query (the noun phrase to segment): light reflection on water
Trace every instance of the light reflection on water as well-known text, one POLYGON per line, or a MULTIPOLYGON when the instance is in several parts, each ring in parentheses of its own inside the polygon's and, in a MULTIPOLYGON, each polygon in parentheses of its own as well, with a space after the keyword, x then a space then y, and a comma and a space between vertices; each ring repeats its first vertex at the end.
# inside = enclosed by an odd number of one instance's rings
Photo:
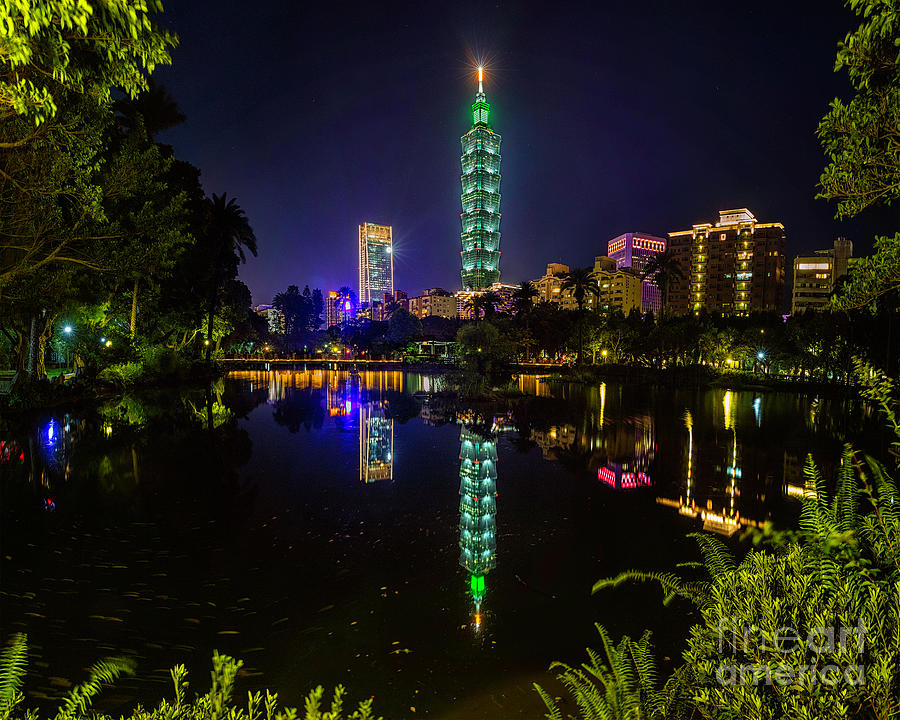
MULTIPOLYGON (((59 696, 50 676, 73 676, 99 652, 133 651, 146 669, 184 661, 202 673, 213 647, 244 657, 268 685, 299 694, 298 677, 321 683, 345 682, 357 693, 379 694, 379 713, 398 714, 414 703, 436 711, 491 684, 499 666, 513 673, 540 673, 552 659, 578 659, 595 620, 634 634, 654 617, 655 601, 590 597, 592 581, 630 567, 665 570, 692 556, 683 535, 701 528, 732 537, 742 527, 793 520, 803 494, 802 465, 809 451, 828 473, 844 440, 860 435, 872 420, 863 406, 793 395, 714 390, 684 391, 605 384, 587 388, 524 375, 518 382, 528 398, 475 409, 430 394, 442 386, 439 378, 411 373, 312 371, 235 372, 208 391, 109 401, 88 409, 55 412, 0 432, 4 554, 2 609, 6 631, 28 630, 50 669, 37 671, 32 691, 59 696)), ((137 681, 125 681, 125 692, 144 698, 149 689, 137 681)))

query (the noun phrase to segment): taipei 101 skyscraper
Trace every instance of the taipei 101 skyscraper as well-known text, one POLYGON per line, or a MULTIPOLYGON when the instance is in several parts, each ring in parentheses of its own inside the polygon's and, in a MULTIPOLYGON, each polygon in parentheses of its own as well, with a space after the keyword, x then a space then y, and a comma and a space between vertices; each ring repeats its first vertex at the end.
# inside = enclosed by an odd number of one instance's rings
POLYGON ((462 150, 461 163, 462 174, 461 253, 461 279, 463 288, 475 290, 489 287, 499 281, 500 241, 500 152, 501 136, 492 129, 490 122, 490 107, 483 89, 483 67, 478 67, 478 91, 472 107, 472 127, 461 139, 462 150))

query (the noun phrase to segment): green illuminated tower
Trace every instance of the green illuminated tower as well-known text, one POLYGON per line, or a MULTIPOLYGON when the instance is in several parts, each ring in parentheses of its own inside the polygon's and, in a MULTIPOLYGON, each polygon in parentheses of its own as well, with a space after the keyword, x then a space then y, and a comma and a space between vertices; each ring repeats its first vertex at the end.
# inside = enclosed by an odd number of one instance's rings
POLYGON ((471 597, 474 603, 474 629, 481 629, 481 607, 485 592, 485 575, 496 566, 496 497, 497 461, 496 438, 492 436, 485 437, 462 426, 460 440, 460 542, 460 565, 469 573, 471 597))
POLYGON ((461 251, 461 279, 463 288, 474 289, 486 288, 499 281, 500 241, 500 151, 501 137, 490 128, 490 108, 483 89, 483 67, 478 68, 478 92, 472 108, 473 121, 471 130, 461 137, 462 152, 461 161, 462 176, 461 251))

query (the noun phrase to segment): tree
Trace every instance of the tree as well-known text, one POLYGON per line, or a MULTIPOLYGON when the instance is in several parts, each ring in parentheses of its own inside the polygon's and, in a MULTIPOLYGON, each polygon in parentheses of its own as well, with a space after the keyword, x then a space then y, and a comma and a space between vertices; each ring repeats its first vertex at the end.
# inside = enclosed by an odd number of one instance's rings
POLYGON ((519 344, 525 347, 525 362, 530 362, 530 350, 535 341, 534 335, 531 332, 530 324, 531 320, 531 315, 534 305, 534 299, 539 297, 540 293, 532 282, 525 280, 519 286, 513 293, 513 299, 516 311, 516 317, 524 321, 524 328, 519 339, 519 344))
POLYGON ((540 293, 532 282, 527 280, 522 282, 519 286, 513 293, 513 300, 517 313, 527 313, 533 306, 535 298, 539 297, 540 293))
POLYGON ((670 287, 673 281, 684 280, 684 272, 678 260, 669 249, 653 256, 647 263, 641 275, 643 279, 651 278, 660 291, 662 312, 668 307, 668 296, 670 287))
POLYGON ((579 316, 577 362, 581 365, 583 354, 584 337, 583 326, 583 312, 586 298, 589 294, 599 299, 599 283, 592 267, 578 267, 558 275, 562 280, 560 287, 562 293, 571 293, 576 302, 579 316))
POLYGON ((455 359, 459 372, 454 381, 465 394, 478 394, 489 388, 505 385, 510 379, 510 363, 513 357, 513 347, 508 337, 491 321, 478 324, 467 324, 461 327, 457 334, 455 350, 455 359))
POLYGON ((857 29, 848 33, 839 45, 834 66, 835 72, 846 69, 854 95, 847 103, 836 97, 831 103, 830 109, 818 126, 817 134, 829 161, 820 178, 818 197, 838 201, 836 217, 853 217, 872 205, 889 204, 900 197, 900 6, 892 0, 846 0, 845 4, 863 21, 857 29))
POLYGON ((483 314, 485 318, 494 313, 497 305, 503 302, 501 297, 496 293, 492 291, 487 291, 476 294, 465 303, 465 308, 470 311, 476 323, 476 325, 483 314))
MULTIPOLYGON (((847 0, 847 6, 863 20, 856 30, 849 32, 839 45, 834 68, 837 72, 846 69, 853 93, 848 103, 836 98, 819 125, 817 135, 830 161, 820 177, 818 197, 837 201, 836 217, 853 217, 871 206, 888 205, 900 198, 900 6, 888 0, 847 0)), ((891 237, 876 237, 872 256, 859 260, 841 292, 832 302, 839 309, 874 308, 900 289, 900 232, 891 237)))
POLYGON ((419 339, 422 335, 422 325, 419 319, 403 308, 400 308, 393 312, 388 323, 388 327, 387 340, 396 346, 401 347, 413 340, 419 339))
POLYGON ((348 286, 341 286, 337 292, 337 296, 334 300, 334 306, 338 313, 343 319, 345 323, 353 317, 353 311, 356 306, 356 296, 353 290, 348 286))
POLYGON ((301 341, 304 334, 308 330, 313 309, 312 304, 312 299, 307 285, 304 293, 300 292, 298 286, 290 285, 286 291, 276 294, 272 303, 275 308, 282 312, 284 319, 284 334, 287 341, 295 343, 301 341))
POLYGON ((159 133, 183 123, 186 119, 175 101, 164 87, 150 78, 147 89, 134 98, 130 97, 117 101, 114 106, 121 119, 122 126, 129 130, 134 129, 139 122, 145 130, 150 139, 154 139, 159 133))
POLYGON ((161 0, 80 0, 76 2, 60 2, 56 0, 30 0, 26 4, 15 0, 0 0, 0 15, 3 19, 3 42, 0 46, 0 118, 23 117, 30 121, 33 131, 14 141, 5 141, 0 147, 6 149, 20 145, 39 134, 40 125, 55 117, 65 94, 72 93, 90 96, 101 105, 108 103, 113 89, 118 89, 133 97, 147 89, 147 78, 157 65, 171 63, 169 49, 177 44, 176 35, 158 28, 152 21, 153 15, 163 10, 161 0))
POLYGON ((220 196, 213 194, 212 199, 207 201, 208 221, 204 238, 205 249, 208 253, 210 265, 208 273, 207 300, 208 304, 206 350, 206 361, 210 361, 212 348, 214 318, 219 299, 220 289, 224 281, 236 277, 238 264, 246 261, 245 248, 256 257, 257 251, 256 238, 243 209, 239 206, 234 198, 227 199, 226 193, 220 196))
POLYGON ((312 297, 312 315, 310 319, 311 329, 314 332, 318 331, 322 325, 323 321, 323 314, 325 307, 323 296, 321 289, 317 288, 313 290, 312 297))

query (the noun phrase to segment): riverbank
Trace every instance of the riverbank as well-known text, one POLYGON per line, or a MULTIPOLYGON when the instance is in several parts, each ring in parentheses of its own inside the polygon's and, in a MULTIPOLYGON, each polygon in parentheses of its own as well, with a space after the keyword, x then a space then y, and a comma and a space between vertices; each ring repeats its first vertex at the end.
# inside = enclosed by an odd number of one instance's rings
POLYGON ((153 372, 126 378, 114 379, 101 377, 89 379, 82 376, 46 378, 38 380, 26 381, 19 380, 13 385, 9 394, 0 395, 0 413, 6 416, 20 415, 67 405, 77 405, 111 399, 127 393, 138 393, 156 390, 188 389, 201 387, 224 376, 228 369, 219 364, 208 365, 204 362, 199 361, 179 368, 174 372, 168 373, 153 372))
POLYGON ((842 396, 856 393, 857 385, 813 381, 803 381, 776 375, 728 370, 724 371, 704 366, 679 367, 659 369, 633 366, 605 364, 579 367, 571 366, 548 369, 547 378, 554 380, 590 385, 613 382, 629 385, 652 385, 684 389, 716 389, 760 391, 784 391, 842 396))

